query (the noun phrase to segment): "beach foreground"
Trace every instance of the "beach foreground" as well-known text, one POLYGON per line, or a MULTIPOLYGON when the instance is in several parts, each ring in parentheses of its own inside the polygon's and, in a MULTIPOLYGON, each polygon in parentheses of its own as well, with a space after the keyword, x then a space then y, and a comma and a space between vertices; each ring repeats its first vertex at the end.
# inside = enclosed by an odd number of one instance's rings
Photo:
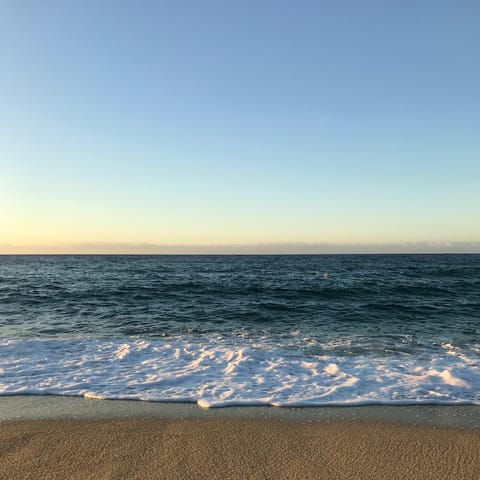
POLYGON ((160 418, 132 418, 105 420, 35 420, 5 421, 0 423, 0 479, 59 479, 124 479, 317 479, 477 479, 480 462, 480 432, 476 430, 455 429, 362 421, 326 422, 285 421, 280 419, 240 418, 188 418, 179 420, 160 418))

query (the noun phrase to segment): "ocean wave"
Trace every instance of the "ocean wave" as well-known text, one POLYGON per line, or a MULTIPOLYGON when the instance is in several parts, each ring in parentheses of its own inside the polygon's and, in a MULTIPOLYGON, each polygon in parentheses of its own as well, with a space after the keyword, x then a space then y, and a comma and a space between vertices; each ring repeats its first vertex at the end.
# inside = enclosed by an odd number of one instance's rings
MULTIPOLYGON (((203 407, 217 407, 235 405, 309 406, 336 405, 440 403, 445 404, 480 404, 480 353, 478 348, 462 348, 447 342, 424 350, 416 355, 382 354, 335 355, 335 342, 322 346, 323 354, 308 353, 304 350, 263 343, 261 339, 227 338, 218 335, 209 337, 174 337, 162 340, 149 338, 48 338, 42 339, 0 338, 0 395, 32 394, 81 396, 98 399, 123 399, 172 402, 194 402, 203 407)), ((337 346, 345 349, 345 342, 339 341, 337 346)))

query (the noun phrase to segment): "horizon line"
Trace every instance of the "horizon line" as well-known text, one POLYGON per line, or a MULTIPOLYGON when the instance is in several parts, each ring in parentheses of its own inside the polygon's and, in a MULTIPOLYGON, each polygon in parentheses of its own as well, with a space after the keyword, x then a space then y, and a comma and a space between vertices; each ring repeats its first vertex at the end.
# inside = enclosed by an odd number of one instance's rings
POLYGON ((148 256, 152 257, 159 256, 226 256, 317 256, 371 256, 396 255, 400 256, 413 255, 480 255, 480 251, 468 252, 453 251, 443 252, 436 251, 428 252, 421 251, 401 252, 396 252, 387 251, 383 252, 340 252, 318 253, 226 253, 144 253, 134 252, 130 253, 94 252, 90 253, 78 252, 59 253, 57 252, 42 253, 34 252, 12 253, 0 253, 0 257, 12 256, 110 256, 114 257, 129 256, 148 256))

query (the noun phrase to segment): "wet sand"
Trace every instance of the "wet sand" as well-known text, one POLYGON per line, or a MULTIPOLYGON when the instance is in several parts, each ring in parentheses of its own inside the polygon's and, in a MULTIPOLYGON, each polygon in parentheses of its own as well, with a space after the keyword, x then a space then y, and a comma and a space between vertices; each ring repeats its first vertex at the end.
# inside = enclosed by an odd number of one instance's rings
POLYGON ((333 422, 252 418, 229 417, 225 415, 221 418, 125 418, 105 420, 80 419, 20 420, 0 422, 0 479, 7 479, 213 479, 436 479, 477 479, 480 466, 480 431, 476 429, 441 428, 433 426, 414 426, 396 423, 381 423, 362 420, 333 422))

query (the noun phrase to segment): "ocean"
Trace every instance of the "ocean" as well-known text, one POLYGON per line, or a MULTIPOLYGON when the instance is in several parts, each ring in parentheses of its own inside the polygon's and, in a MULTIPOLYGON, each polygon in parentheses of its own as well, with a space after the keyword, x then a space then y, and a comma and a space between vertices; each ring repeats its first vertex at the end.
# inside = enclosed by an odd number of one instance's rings
POLYGON ((480 255, 387 255, 107 256, 100 255, 26 256, 0 256, 0 395, 28 394, 80 396, 99 399, 123 399, 170 402, 194 402, 203 407, 238 405, 307 406, 385 404, 480 404, 480 255))

